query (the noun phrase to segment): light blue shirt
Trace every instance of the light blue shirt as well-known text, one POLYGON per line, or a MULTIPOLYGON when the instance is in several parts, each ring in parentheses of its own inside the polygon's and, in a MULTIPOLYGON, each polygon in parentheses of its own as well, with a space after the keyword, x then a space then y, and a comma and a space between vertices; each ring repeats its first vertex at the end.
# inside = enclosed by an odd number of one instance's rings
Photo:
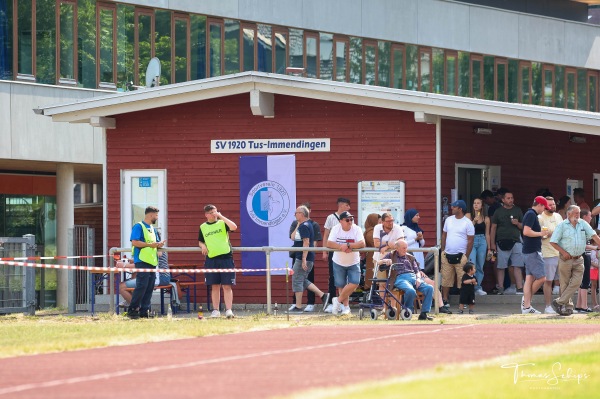
POLYGON ((558 245, 572 256, 577 256, 582 255, 585 251, 586 244, 589 239, 596 234, 590 225, 584 219, 579 219, 577 224, 574 227, 569 220, 565 219, 564 221, 558 224, 549 242, 558 244, 558 245))

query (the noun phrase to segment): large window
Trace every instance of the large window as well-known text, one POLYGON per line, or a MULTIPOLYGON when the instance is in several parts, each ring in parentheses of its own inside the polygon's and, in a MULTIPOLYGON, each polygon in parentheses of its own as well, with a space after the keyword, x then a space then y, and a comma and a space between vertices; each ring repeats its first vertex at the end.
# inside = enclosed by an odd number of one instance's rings
POLYGON ((207 58, 208 61, 207 66, 207 77, 221 76, 223 73, 223 47, 224 25, 222 21, 208 19, 208 35, 207 58))
POLYGON ((368 41, 364 40, 363 43, 363 63, 362 68, 364 75, 362 80, 364 84, 371 85, 377 85, 377 65, 378 61, 377 54, 377 43, 373 41, 368 41))
POLYGON ((532 74, 531 63, 522 61, 519 64, 519 102, 523 104, 531 104, 531 90, 532 74))
POLYGON ((484 99, 489 100, 495 100, 495 61, 494 57, 488 56, 484 56, 483 69, 483 85, 484 99))
POLYGON ((543 100, 542 105, 547 106, 554 106, 554 89, 555 85, 554 74, 554 65, 543 65, 542 81, 543 95, 543 100))
POLYGON ((241 27, 241 59, 240 63, 241 67, 241 71, 251 71, 257 69, 255 62, 256 59, 255 54, 256 44, 257 40, 256 25, 252 24, 242 24, 241 27))
POLYGON ((155 32, 153 36, 155 38, 153 43, 155 50, 154 56, 158 58, 161 64, 161 68, 160 85, 168 84, 172 82, 172 12, 164 10, 156 10, 155 15, 155 32))
POLYGON ((431 80, 432 70, 431 66, 432 62, 432 53, 431 48, 419 48, 419 80, 418 90, 426 92, 431 92, 431 80))
MULTIPOLYGON (((295 29, 289 29, 289 59, 288 63, 290 67, 299 68, 305 68, 305 64, 304 55, 306 54, 305 49, 304 34, 303 30, 295 29)), ((313 46, 313 56, 314 62, 313 74, 316 74, 316 43, 312 42, 313 46)), ((316 75, 311 76, 315 77, 316 75)))
POLYGON ((60 66, 57 61, 60 57, 60 51, 58 51, 57 40, 59 27, 57 27, 57 2, 54 0, 36 0, 34 5, 35 11, 34 31, 35 41, 35 57, 34 61, 35 65, 35 79, 38 83, 51 84, 56 84, 59 80, 57 75, 57 71, 60 66))
POLYGON ((572 68, 565 68, 565 99, 566 103, 565 103, 564 107, 568 109, 575 109, 576 107, 577 80, 577 71, 572 68))
POLYGON ((588 84, 587 77, 587 70, 581 69, 577 69, 577 89, 576 107, 578 110, 582 110, 587 111, 588 109, 588 101, 587 97, 588 93, 587 84, 588 84))
POLYGON ((77 76, 77 70, 76 65, 78 44, 77 41, 77 3, 73 0, 62 0, 60 3, 57 25, 57 44, 59 59, 59 84, 77 85, 77 76))
POLYGON ((136 9, 135 14, 135 53, 136 55, 134 63, 135 67, 135 83, 139 85, 146 85, 146 70, 150 60, 154 55, 154 14, 152 10, 142 9, 136 9))
POLYGON ((332 34, 320 33, 319 36, 319 49, 320 65, 319 78, 327 80, 333 80, 334 75, 333 74, 335 52, 335 48, 332 34))
POLYGON ((445 78, 444 74, 445 60, 445 55, 443 49, 432 48, 432 92, 437 93, 445 93, 445 78))
POLYGON ((13 14, 12 1, 3 0, 5 1, 0 1, 0 79, 13 79, 13 65, 12 40, 13 14))
POLYGON ((273 56, 273 64, 274 68, 273 73, 286 74, 286 69, 288 65, 287 61, 288 59, 288 42, 289 44, 288 35, 289 35, 287 29, 279 28, 273 30, 274 47, 273 56))
POLYGON ((391 87, 394 88, 403 89, 405 86, 405 47, 401 45, 397 44, 392 45, 391 69, 392 73, 391 80, 391 87))
POLYGON ((451 95, 457 95, 458 83, 458 53, 453 51, 445 51, 445 65, 444 67, 445 79, 444 81, 445 85, 444 93, 451 95))
POLYGON ((495 58, 495 69, 494 73, 495 75, 495 100, 506 102, 508 98, 508 83, 507 85, 508 77, 508 64, 506 59, 495 58))
POLYGON ((390 87, 390 79, 391 57, 391 43, 383 41, 378 41, 378 63, 377 67, 378 73, 378 85, 385 87, 390 87))
POLYGON ((306 32, 304 36, 304 63, 306 70, 306 77, 313 78, 319 78, 320 66, 320 53, 319 35, 316 33, 306 32))
POLYGON ((363 83, 362 66, 362 38, 352 37, 350 39, 349 57, 350 63, 349 70, 349 83, 363 83))
POLYGON ((418 50, 417 46, 411 45, 405 45, 405 88, 408 90, 418 90, 418 79, 419 61, 418 50))
POLYGON ((599 82, 598 76, 600 75, 596 72, 588 72, 588 82, 587 86, 588 92, 588 110, 592 112, 598 112, 599 91, 598 80, 599 82))
POLYGON ((483 57, 479 55, 471 55, 471 68, 470 72, 471 76, 470 87, 470 95, 471 97, 480 99, 483 98, 483 57))
POLYGON ((224 53, 224 74, 232 74, 240 72, 240 22, 233 20, 225 20, 224 53))
POLYGON ((173 19, 173 35, 172 74, 174 83, 184 82, 190 80, 190 62, 191 56, 190 39, 191 35, 190 28, 190 18, 186 15, 174 14, 173 19))
POLYGON ((261 24, 257 24, 257 31, 258 36, 257 49, 257 67, 258 71, 267 72, 272 72, 273 60, 272 31, 272 27, 268 25, 261 24))
POLYGON ((34 0, 14 0, 13 3, 15 17, 14 18, 15 27, 14 27, 16 43, 15 50, 15 61, 17 76, 18 79, 35 80, 35 34, 36 30, 34 17, 35 13, 34 0))
POLYGON ((206 30, 207 18, 204 16, 196 15, 192 15, 190 19, 191 26, 190 29, 191 33, 190 42, 191 59, 190 70, 191 79, 202 79, 206 77, 206 30))

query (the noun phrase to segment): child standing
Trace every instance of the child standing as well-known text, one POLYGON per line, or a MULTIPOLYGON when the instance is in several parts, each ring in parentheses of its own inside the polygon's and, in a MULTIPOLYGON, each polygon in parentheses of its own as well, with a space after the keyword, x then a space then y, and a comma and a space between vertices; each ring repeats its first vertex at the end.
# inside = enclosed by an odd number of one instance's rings
POLYGON ((474 276, 476 270, 475 265, 471 262, 467 262, 463 267, 464 274, 462 278, 462 284, 460 289, 459 314, 463 314, 463 310, 465 305, 469 305, 469 314, 474 314, 475 292, 475 285, 477 284, 477 280, 474 276))

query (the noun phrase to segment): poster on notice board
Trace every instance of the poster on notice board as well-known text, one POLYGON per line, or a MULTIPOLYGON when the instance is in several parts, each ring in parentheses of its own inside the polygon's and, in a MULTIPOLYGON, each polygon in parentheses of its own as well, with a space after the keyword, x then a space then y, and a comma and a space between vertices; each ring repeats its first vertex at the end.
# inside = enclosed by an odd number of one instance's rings
POLYGON ((402 224, 404 220, 405 200, 405 182, 400 180, 393 181, 362 181, 358 183, 358 220, 354 220, 364 231, 364 223, 368 215, 372 213, 376 213, 380 215, 385 212, 390 212, 393 216, 397 224, 402 224))

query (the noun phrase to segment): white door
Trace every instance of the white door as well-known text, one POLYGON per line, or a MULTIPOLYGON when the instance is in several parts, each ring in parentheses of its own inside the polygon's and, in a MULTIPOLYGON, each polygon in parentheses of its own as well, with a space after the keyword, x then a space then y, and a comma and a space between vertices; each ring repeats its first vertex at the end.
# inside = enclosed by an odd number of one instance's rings
MULTIPOLYGON (((121 229, 122 247, 131 247, 130 236, 133 225, 144 219, 144 214, 146 206, 156 206, 159 210, 159 218, 155 226, 160 232, 162 239, 167 239, 167 218, 166 177, 166 170, 122 170, 121 229)), ((131 257, 129 253, 127 257, 131 257)))

